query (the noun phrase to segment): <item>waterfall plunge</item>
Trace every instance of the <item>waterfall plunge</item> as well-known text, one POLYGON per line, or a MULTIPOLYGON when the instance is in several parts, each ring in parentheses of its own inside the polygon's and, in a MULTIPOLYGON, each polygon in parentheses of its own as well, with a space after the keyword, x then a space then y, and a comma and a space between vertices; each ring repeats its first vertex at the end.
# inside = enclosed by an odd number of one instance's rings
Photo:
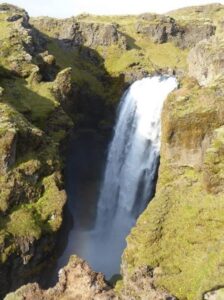
POLYGON ((164 100, 169 92, 171 92, 177 85, 176 79, 172 77, 158 77, 146 78, 134 83, 124 95, 119 108, 119 112, 114 135, 109 151, 105 174, 99 200, 97 225, 103 228, 108 224, 112 222, 114 217, 122 210, 126 211, 130 215, 135 218, 143 211, 150 197, 152 196, 155 176, 157 170, 160 147, 160 116, 164 100))
POLYGON ((95 257, 92 266, 98 271, 104 272, 108 277, 119 272, 120 258, 125 245, 125 238, 135 223, 138 216, 145 208, 149 200, 153 196, 156 174, 158 165, 160 146, 160 122, 163 103, 169 93, 177 87, 177 82, 174 77, 158 76, 147 78, 135 82, 124 95, 120 104, 113 139, 110 146, 103 183, 101 189, 98 205, 96 225, 94 232, 95 237, 94 246, 95 257))
POLYGON ((86 260, 92 267, 96 271, 104 273, 108 279, 113 275, 119 272, 121 256, 126 244, 125 239, 131 228, 135 225, 136 219, 145 208, 148 202, 153 195, 158 164, 160 145, 160 119, 163 103, 169 93, 178 86, 175 77, 160 76, 156 76, 151 78, 146 78, 136 82, 127 90, 123 97, 118 110, 118 116, 114 132, 114 136, 109 149, 107 163, 98 203, 97 216, 95 227, 90 231, 83 229, 78 226, 74 228, 72 233, 73 239, 70 235, 69 244, 64 255, 64 259, 74 252, 86 260))

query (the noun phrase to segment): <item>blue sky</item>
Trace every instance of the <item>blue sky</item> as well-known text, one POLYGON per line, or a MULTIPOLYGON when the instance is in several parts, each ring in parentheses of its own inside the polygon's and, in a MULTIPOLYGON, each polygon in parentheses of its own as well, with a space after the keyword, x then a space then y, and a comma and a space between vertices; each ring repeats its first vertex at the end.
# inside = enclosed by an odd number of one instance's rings
POLYGON ((144 12, 154 12, 163 13, 173 9, 191 5, 198 5, 203 4, 214 3, 218 2, 224 4, 224 0, 217 1, 217 0, 158 0, 109 0, 111 1, 103 0, 6 0, 0 2, 1 3, 7 2, 25 8, 31 16, 39 16, 46 15, 61 18, 79 14, 83 12, 95 14, 136 14, 144 12))

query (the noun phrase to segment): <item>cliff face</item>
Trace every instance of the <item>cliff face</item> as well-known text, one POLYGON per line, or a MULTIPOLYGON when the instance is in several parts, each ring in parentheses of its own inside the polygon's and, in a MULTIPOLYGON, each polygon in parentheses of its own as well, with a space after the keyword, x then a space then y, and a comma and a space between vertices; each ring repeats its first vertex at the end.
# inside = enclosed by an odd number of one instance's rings
POLYGON ((66 200, 66 194, 64 190, 61 172, 62 168, 62 161, 59 154, 59 143, 66 136, 66 132, 72 127, 72 121, 64 111, 59 100, 55 98, 52 90, 53 86, 57 86, 57 80, 49 82, 43 80, 45 67, 55 71, 54 60, 46 52, 43 56, 43 41, 36 34, 29 24, 29 17, 25 11, 9 5, 0 5, 0 26, 1 30, 0 45, 1 58, 0 59, 0 79, 1 90, 0 103, 0 232, 0 294, 4 294, 11 288, 17 287, 30 279, 31 272, 35 277, 54 248, 56 233, 61 226, 63 210, 66 200), (56 127, 54 123, 56 117, 58 118, 56 127))
POLYGON ((23 287, 6 299, 60 299, 67 297, 85 299, 162 299, 219 299, 224 283, 222 232, 223 228, 223 184, 224 100, 223 57, 223 25, 224 7, 219 5, 189 8, 172 12, 167 16, 144 14, 139 16, 101 17, 86 15, 63 20, 48 18, 29 19, 26 11, 3 3, 0 7, 0 26, 1 30, 0 45, 0 162, 0 285, 2 294, 23 284, 35 276, 46 263, 54 248, 56 235, 61 225, 63 209, 66 199, 63 182, 60 145, 75 122, 79 127, 92 128, 107 136, 113 122, 116 104, 126 86, 135 80, 151 74, 162 73, 176 74, 180 81, 180 87, 167 98, 162 117, 162 138, 161 161, 156 195, 130 234, 122 263, 123 280, 117 283, 116 295, 99 275, 93 273, 85 263, 76 259, 72 260, 61 274, 58 286, 45 292, 36 284, 23 287))

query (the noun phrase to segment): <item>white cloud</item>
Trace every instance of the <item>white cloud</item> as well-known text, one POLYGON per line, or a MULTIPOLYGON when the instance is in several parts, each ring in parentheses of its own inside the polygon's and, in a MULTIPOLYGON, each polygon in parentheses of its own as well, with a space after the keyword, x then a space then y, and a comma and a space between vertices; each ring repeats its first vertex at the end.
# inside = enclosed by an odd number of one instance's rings
MULTIPOLYGON (((46 15, 56 17, 67 17, 79 14, 83 12, 91 13, 96 14, 136 14, 144 12, 154 12, 163 13, 168 11, 174 9, 186 6, 213 3, 217 2, 217 0, 168 0, 169 1, 161 0, 109 0, 111 1, 103 0, 7 0, 5 1, 0 1, 0 3, 7 2, 24 8, 28 11, 31 16, 35 16, 46 15)), ((221 0, 220 3, 224 4, 224 0, 221 0)))

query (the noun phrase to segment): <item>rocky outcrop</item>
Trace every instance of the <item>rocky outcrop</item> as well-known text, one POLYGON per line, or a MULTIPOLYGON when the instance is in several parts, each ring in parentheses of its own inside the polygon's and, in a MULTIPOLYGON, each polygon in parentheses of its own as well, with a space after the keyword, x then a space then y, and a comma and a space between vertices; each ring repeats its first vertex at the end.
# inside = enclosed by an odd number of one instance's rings
POLYGON ((32 20, 33 25, 37 28, 42 31, 50 34, 52 38, 59 40, 61 45, 67 48, 74 48, 80 46, 84 46, 93 48, 99 46, 109 46, 113 44, 119 44, 121 47, 126 48, 126 40, 124 35, 119 32, 118 24, 100 24, 85 22, 80 21, 74 18, 67 19, 63 20, 58 20, 50 18, 37 18, 32 20))
POLYGON ((38 284, 29 284, 20 288, 19 290, 14 293, 10 294, 5 297, 5 300, 17 300, 21 299, 32 300, 36 299, 40 300, 69 299, 92 300, 118 300, 118 297, 114 293, 112 289, 105 280, 103 275, 100 273, 96 273, 91 270, 87 263, 80 259, 75 256, 72 256, 67 266, 59 272, 59 278, 58 282, 55 287, 51 288, 47 290, 42 290, 38 284))
POLYGON ((211 36, 215 35, 216 30, 216 26, 212 24, 204 24, 204 22, 194 22, 196 23, 183 25, 180 30, 180 35, 174 41, 177 45, 178 47, 185 48, 191 48, 195 46, 200 41, 209 39, 211 36))
POLYGON ((183 24, 180 23, 171 17, 149 14, 144 14, 139 17, 139 20, 136 25, 136 31, 138 34, 142 34, 146 36, 154 42, 159 43, 174 42, 178 47, 183 48, 190 48, 196 45, 199 41, 210 38, 213 35, 215 35, 216 27, 212 24, 204 24, 204 22, 196 21, 183 24))
POLYGON ((223 44, 222 40, 215 37, 208 40, 204 40, 199 43, 191 50, 188 58, 189 66, 189 75, 195 77, 201 85, 208 85, 219 76, 223 74, 224 70, 224 63, 223 44))
POLYGON ((154 15, 149 14, 145 14, 140 16, 140 20, 136 25, 136 32, 139 34, 143 34, 145 35, 156 43, 164 43, 172 39, 178 35, 180 34, 180 29, 177 25, 174 19, 166 16, 154 15), (143 22, 140 21, 143 20, 143 22))
POLYGON ((151 300, 176 300, 176 298, 170 295, 164 289, 155 289, 152 270, 146 267, 141 268, 133 274, 131 278, 125 279, 126 281, 124 287, 119 289, 116 293, 113 288, 106 282, 103 274, 92 271, 86 262, 75 256, 71 256, 68 265, 59 271, 58 282, 54 287, 44 291, 37 283, 25 285, 16 291, 7 295, 3 300, 17 300, 24 299, 29 300, 33 299, 44 300, 65 299, 100 300, 134 300, 138 299, 151 300))
POLYGON ((65 105, 67 103, 65 103, 68 96, 71 95, 72 89, 72 79, 71 77, 72 73, 72 69, 70 68, 66 68, 68 69, 63 70, 60 72, 58 74, 55 81, 54 82, 53 88, 53 92, 55 95, 55 96, 60 102, 61 103, 65 105))
POLYGON ((0 43, 0 50, 1 56, 5 66, 13 72, 13 73, 22 77, 26 77, 30 75, 35 68, 35 66, 32 61, 33 56, 42 49, 43 40, 38 36, 37 36, 35 31, 31 27, 29 23, 29 17, 26 11, 15 6, 6 4, 1 4, 0 6, 1 18, 6 24, 3 25, 3 32, 2 37, 0 43), (8 22, 9 26, 6 26, 8 22))

